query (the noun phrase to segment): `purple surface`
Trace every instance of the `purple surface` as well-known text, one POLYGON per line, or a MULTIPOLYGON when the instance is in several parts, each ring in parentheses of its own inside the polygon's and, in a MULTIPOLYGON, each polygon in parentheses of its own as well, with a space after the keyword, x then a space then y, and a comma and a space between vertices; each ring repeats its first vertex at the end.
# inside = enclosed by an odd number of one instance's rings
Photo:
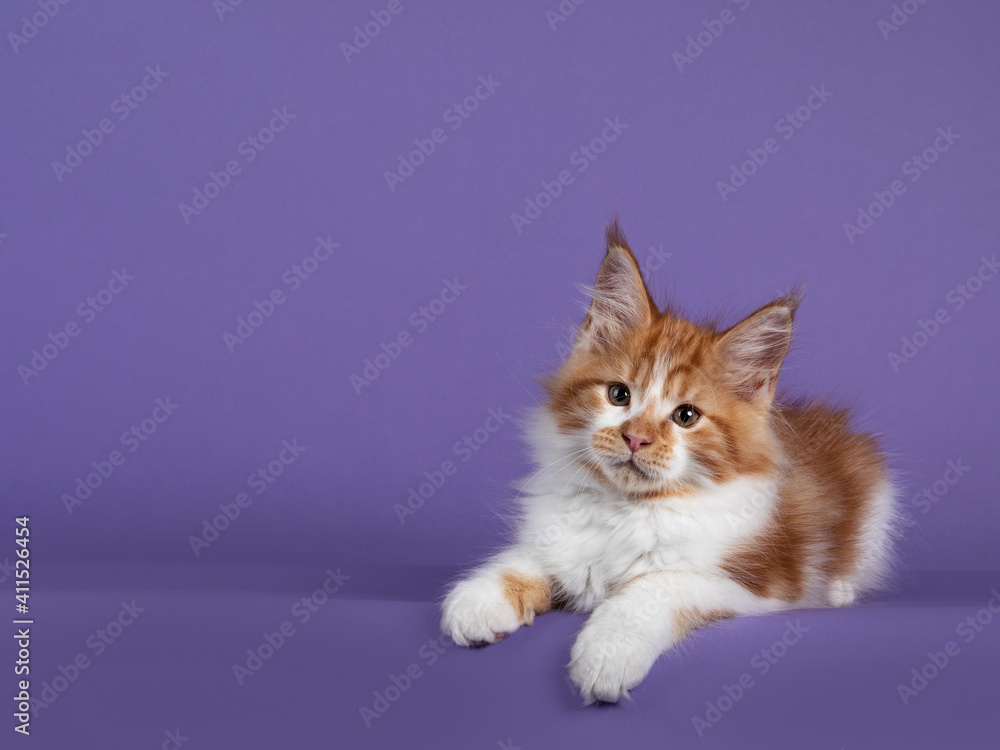
POLYGON ((808 613, 815 634, 700 741, 689 719, 784 624, 777 618, 715 627, 656 670, 629 707, 583 713, 563 688, 561 666, 578 619, 556 615, 494 652, 452 653, 369 732, 357 708, 436 631, 430 604, 444 574, 497 544, 510 485, 528 469, 514 417, 474 451, 461 447, 495 408, 517 417, 541 395, 534 378, 559 362, 602 252, 601 229, 615 208, 658 294, 695 314, 743 311, 799 281, 808 288, 784 385, 853 402, 862 425, 883 434, 903 489, 908 534, 901 551, 903 571, 999 571, 996 444, 999 285, 989 269, 998 250, 999 8, 995 3, 758 2, 583 4, 560 20, 572 3, 435 4, 374 2, 208 3, 14 1, 0 9, 0 133, 0 494, 12 532, 14 514, 31 514, 39 669, 47 675, 132 593, 150 597, 149 616, 37 722, 33 747, 64 747, 71 736, 111 747, 155 746, 172 724, 192 726, 189 748, 442 745, 549 747, 565 738, 655 746, 938 747, 957 735, 976 748, 995 686, 997 633, 985 631, 912 706, 902 706, 893 685, 986 600, 995 581, 936 608, 918 596, 848 612, 808 613), (272 574, 290 565, 353 571, 350 599, 336 599, 254 686, 225 687, 232 658, 296 596, 272 574), (401 523, 397 508, 449 459, 460 467, 401 523), (240 515, 196 554, 190 539, 223 511, 240 515), (96 465, 110 475, 80 503, 64 501, 96 465), (392 20, 358 52, 343 49, 373 17, 392 20), (845 229, 879 194, 889 206, 861 232, 845 229), (399 181, 384 176, 421 144, 430 154, 399 181), (544 189, 557 195, 525 223, 511 219, 544 189), (387 349, 398 353, 368 386, 356 380, 387 349), (720 195, 719 183, 755 155, 747 179, 720 195), (97 144, 77 162, 66 152, 89 135, 97 144), (270 481, 249 476, 283 455, 270 481), (240 326, 263 307, 259 328, 240 326))
POLYGON ((995 748, 996 673, 1000 666, 1000 617, 999 574, 953 574, 916 580, 909 589, 883 602, 845 610, 809 611, 731 621, 698 631, 679 652, 660 660, 630 701, 616 707, 584 708, 564 678, 570 644, 584 619, 564 613, 547 614, 495 647, 467 651, 440 639, 437 609, 430 603, 356 599, 353 590, 366 571, 347 571, 343 587, 303 623, 292 608, 327 575, 318 567, 284 573, 297 584, 282 591, 248 591, 228 574, 208 577, 186 591, 111 586, 47 592, 37 611, 40 681, 50 682, 81 652, 91 662, 35 720, 34 747, 158 747, 169 729, 190 738, 188 748, 414 748, 467 747, 496 750, 510 740, 518 748, 589 747, 770 748, 995 748), (233 669, 287 621, 296 631, 240 685, 233 669), (145 610, 100 655, 86 644, 132 600, 145 610), (905 705, 898 689, 951 641, 960 649, 905 705), (393 702, 377 705, 375 693, 384 694, 415 663, 419 672, 393 702), (979 614, 984 623, 974 629, 964 621, 979 614), (229 585, 229 591, 209 588, 209 582, 229 585), (727 710, 711 715, 709 703, 727 710))

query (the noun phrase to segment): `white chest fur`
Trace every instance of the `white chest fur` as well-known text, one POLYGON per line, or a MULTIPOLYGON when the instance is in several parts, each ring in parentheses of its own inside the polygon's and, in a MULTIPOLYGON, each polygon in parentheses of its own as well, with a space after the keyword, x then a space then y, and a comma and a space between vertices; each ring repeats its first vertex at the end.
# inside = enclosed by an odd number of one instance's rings
POLYGON ((707 572, 717 568, 735 545, 757 533, 769 519, 774 503, 774 487, 768 482, 742 479, 693 494, 661 500, 635 501, 609 495, 593 488, 570 494, 543 494, 522 498, 524 513, 519 540, 535 552, 569 606, 588 612, 623 584, 638 575, 655 571, 682 571, 707 572))

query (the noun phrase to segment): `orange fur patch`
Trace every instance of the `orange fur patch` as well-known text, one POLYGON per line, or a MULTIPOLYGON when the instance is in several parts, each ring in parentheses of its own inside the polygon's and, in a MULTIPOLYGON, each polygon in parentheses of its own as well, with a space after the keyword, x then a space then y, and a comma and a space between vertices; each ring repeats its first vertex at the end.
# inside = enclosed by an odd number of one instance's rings
POLYGON ((807 578, 806 561, 817 558, 823 561, 820 571, 827 580, 846 577, 854 572, 857 564, 861 519, 867 515, 876 487, 886 476, 876 441, 872 436, 850 431, 846 412, 817 404, 800 403, 777 407, 774 427, 790 464, 781 485, 778 510, 770 528, 727 559, 725 567, 732 577, 757 595, 793 601, 804 595, 807 578))
POLYGON ((695 607, 685 607, 677 610, 674 616, 674 621, 680 634, 685 634, 697 628, 719 620, 735 617, 736 613, 730 610, 716 609, 705 611, 695 607))
POLYGON ((500 577, 503 594, 525 624, 530 625, 536 615, 544 614, 550 610, 552 602, 550 585, 542 578, 526 576, 512 571, 504 571, 500 577))

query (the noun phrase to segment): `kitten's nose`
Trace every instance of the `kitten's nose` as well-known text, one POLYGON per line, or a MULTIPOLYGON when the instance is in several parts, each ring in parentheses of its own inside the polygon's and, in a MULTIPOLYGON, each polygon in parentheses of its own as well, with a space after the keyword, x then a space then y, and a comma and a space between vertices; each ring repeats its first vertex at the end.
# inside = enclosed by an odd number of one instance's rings
POLYGON ((651 440, 646 436, 635 431, 630 431, 623 435, 624 440, 628 443, 632 453, 634 453, 642 447, 650 444, 651 440))

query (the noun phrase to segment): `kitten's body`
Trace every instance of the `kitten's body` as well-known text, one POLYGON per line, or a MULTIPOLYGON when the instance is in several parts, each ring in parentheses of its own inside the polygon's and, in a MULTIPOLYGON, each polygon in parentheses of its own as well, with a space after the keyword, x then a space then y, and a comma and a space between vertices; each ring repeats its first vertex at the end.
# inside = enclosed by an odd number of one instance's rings
MULTIPOLYGON (((708 572, 735 579, 755 594, 782 601, 769 606, 841 606, 878 585, 885 568, 887 522, 892 512, 892 492, 888 483, 874 485, 861 501, 870 503, 861 515, 852 511, 857 498, 837 494, 824 506, 825 497, 812 496, 808 483, 818 481, 813 462, 837 472, 841 458, 871 461, 863 438, 842 431, 837 414, 815 409, 787 413, 776 432, 791 444, 796 457, 772 474, 759 477, 740 477, 686 494, 638 502, 595 485, 574 462, 564 469, 543 471, 525 487, 517 543, 531 549, 551 578, 554 600, 574 610, 589 611, 634 577, 658 570, 708 572), (859 456, 838 456, 832 462, 819 451, 803 452, 795 433, 829 429, 839 451, 859 450, 859 456), (839 528, 860 546, 846 559, 835 536, 839 528), (856 559, 861 565, 843 564, 856 559)), ((537 454, 545 455, 558 440, 557 427, 543 411, 536 416, 533 439, 537 454)), ((543 466, 559 461, 555 455, 543 466)))
POLYGON ((891 485, 875 440, 849 430, 845 414, 821 405, 772 403, 777 375, 790 338, 796 296, 775 301, 726 332, 698 326, 653 306, 627 243, 614 223, 590 310, 567 362, 545 383, 551 399, 535 414, 529 436, 539 468, 519 497, 522 511, 515 542, 455 586, 444 603, 442 627, 458 644, 492 643, 556 605, 593 613, 573 646, 570 673, 586 700, 616 701, 642 680, 657 657, 693 628, 720 618, 792 608, 848 604, 880 583, 888 563, 894 507, 891 485), (628 387, 624 405, 610 401, 609 388, 628 387), (698 414, 692 424, 682 424, 686 408, 698 414))

